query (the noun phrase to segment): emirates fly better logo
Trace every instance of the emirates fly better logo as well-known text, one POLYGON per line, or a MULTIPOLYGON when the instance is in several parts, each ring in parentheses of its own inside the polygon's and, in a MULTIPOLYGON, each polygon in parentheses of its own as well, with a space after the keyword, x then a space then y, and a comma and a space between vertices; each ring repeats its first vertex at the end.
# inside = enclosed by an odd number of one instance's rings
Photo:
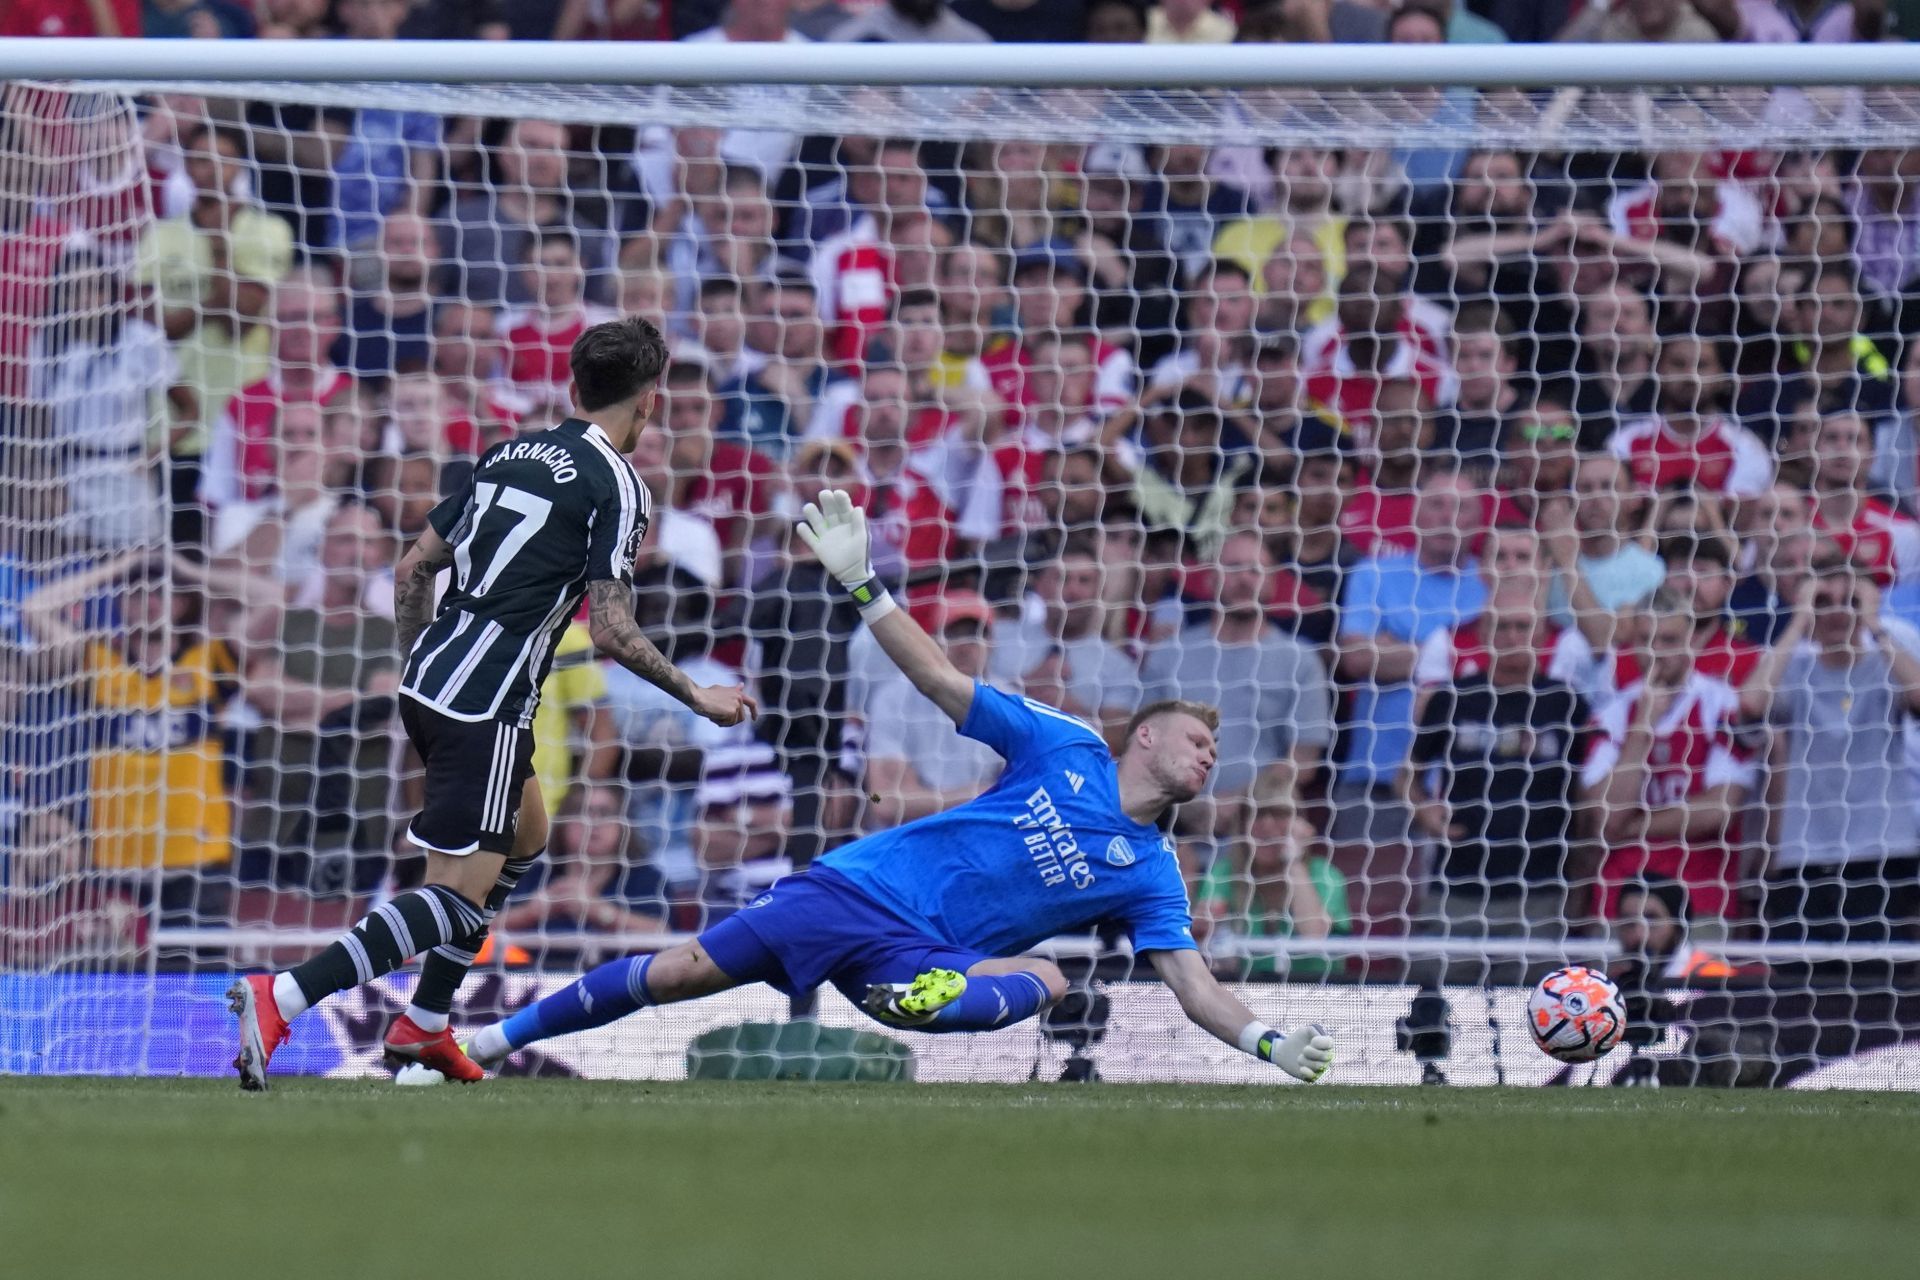
POLYGON ((1071 825, 1065 821, 1046 787, 1035 788, 1026 800, 1027 811, 1014 817, 1013 826, 1022 829, 1024 846, 1044 884, 1050 887, 1070 882, 1075 890, 1084 890, 1093 884, 1095 878, 1090 868, 1088 853, 1079 848, 1071 825))

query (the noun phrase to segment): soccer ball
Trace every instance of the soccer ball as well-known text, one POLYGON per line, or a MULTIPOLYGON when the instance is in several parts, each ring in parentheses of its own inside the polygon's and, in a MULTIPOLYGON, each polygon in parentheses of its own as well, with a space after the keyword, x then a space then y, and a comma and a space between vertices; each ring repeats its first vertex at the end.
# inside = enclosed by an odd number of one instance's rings
POLYGON ((1538 1048, 1561 1062, 1576 1063, 1592 1062, 1612 1050, 1623 1036, 1627 1022, 1621 995, 1616 984, 1598 970, 1575 966, 1556 970, 1541 980, 1528 999, 1528 1027, 1538 1048))

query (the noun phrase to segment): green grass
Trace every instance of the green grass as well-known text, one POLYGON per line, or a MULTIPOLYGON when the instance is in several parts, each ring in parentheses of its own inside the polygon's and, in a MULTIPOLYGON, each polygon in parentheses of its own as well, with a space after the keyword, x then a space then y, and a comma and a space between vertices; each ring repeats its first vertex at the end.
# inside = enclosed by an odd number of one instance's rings
POLYGON ((820 1277, 1263 1277, 1503 1280, 1507 1277, 1914 1277, 1920 1266, 1920 1095, 1612 1090, 1429 1090, 1154 1087, 633 1084, 505 1080, 470 1089, 398 1090, 387 1084, 286 1080, 260 1098, 211 1081, 0 1080, 0 1275, 27 1280, 79 1277, 305 1278, 820 1277))

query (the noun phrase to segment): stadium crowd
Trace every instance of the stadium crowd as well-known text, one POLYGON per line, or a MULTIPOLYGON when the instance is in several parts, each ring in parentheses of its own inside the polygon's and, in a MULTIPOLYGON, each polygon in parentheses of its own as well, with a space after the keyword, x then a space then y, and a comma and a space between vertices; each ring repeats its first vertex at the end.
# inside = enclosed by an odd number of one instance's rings
MULTIPOLYGON (((669 657, 707 684, 752 679, 766 710, 756 725, 722 731, 568 636, 543 693, 536 772, 557 825, 550 853, 501 924, 559 964, 598 955, 597 935, 698 926, 834 843, 956 804, 989 784, 998 765, 892 671, 791 527, 824 487, 849 487, 872 517, 876 563, 962 669, 1115 731, 1144 700, 1194 697, 1223 707, 1218 775, 1172 830, 1205 935, 1231 972, 1325 973, 1336 959, 1245 957, 1223 939, 1414 933, 1559 938, 1614 929, 1672 977, 1729 970, 1712 949, 1729 938, 1910 941, 1920 920, 1920 446, 1920 150, 1612 154, 951 142, 757 129, 629 128, 152 95, 125 121, 74 123, 71 95, 14 84, 0 104, 0 396, 7 459, 0 519, 0 626, 8 656, 0 964, 106 963, 140 953, 152 924, 337 923, 418 869, 398 827, 415 794, 396 724, 392 562, 480 451, 566 412, 567 348, 583 328, 620 311, 653 317, 674 344, 659 421, 632 458, 657 503, 636 573, 635 610, 669 657)), ((1741 0, 1204 3, 701 0, 257 0, 20 0, 0 33, 704 40, 1874 40, 1919 5, 1741 0)), ((1517 963, 1453 962, 1449 975, 1515 977, 1517 963)), ((1445 93, 1434 117, 1472 120, 1473 95, 1445 93)))

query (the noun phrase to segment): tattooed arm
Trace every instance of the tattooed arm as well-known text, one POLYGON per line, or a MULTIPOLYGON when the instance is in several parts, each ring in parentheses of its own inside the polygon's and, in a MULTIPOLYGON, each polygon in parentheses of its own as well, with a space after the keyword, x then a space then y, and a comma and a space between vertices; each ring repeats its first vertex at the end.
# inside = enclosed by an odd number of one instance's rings
POLYGON ((399 650, 404 658, 411 654, 415 642, 431 621, 434 607, 434 586, 439 571, 453 560, 453 550, 436 531, 429 526, 402 558, 395 572, 394 610, 399 650))
POLYGON ((741 687, 700 686, 671 664, 642 633, 632 613, 632 587, 616 579, 598 579, 588 584, 590 637, 597 648, 630 671, 663 690, 703 716, 725 727, 757 713, 757 701, 741 687))

